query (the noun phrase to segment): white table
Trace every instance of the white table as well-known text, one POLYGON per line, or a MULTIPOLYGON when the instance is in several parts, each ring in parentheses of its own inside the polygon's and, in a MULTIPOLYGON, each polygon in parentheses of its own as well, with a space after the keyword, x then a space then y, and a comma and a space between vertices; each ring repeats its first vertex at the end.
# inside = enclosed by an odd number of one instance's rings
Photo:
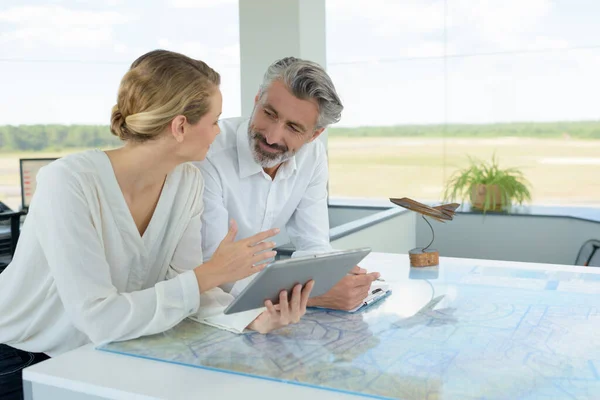
MULTIPOLYGON (((212 371, 99 351, 88 345, 25 369, 23 375, 26 398, 38 400, 58 399, 62 400, 77 399, 188 399, 192 398, 231 399, 251 398, 287 400, 316 398, 325 399, 360 398, 352 395, 226 373, 212 371)), ((509 267, 525 270, 582 272, 600 274, 600 269, 555 265, 482 260, 442 258, 440 260, 440 275, 453 266, 509 267)), ((388 282, 406 280, 409 264, 407 255, 372 253, 360 265, 370 270, 378 270, 388 282)), ((394 292, 389 299, 398 304, 409 303, 419 294, 406 285, 406 290, 394 292)))

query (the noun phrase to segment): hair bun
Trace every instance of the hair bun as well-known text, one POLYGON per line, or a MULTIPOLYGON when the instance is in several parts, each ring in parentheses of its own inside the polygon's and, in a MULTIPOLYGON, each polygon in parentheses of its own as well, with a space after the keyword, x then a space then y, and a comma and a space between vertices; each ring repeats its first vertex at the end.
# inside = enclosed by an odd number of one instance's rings
POLYGON ((132 140, 140 143, 166 136, 166 131, 175 116, 184 115, 190 124, 194 124, 211 111, 212 97, 217 91, 220 84, 220 75, 202 61, 193 59, 178 53, 162 50, 155 50, 139 57, 122 78, 117 94, 117 101, 111 112, 110 132, 124 141, 132 140))
POLYGON ((125 119, 119 109, 117 105, 115 105, 112 110, 110 130, 112 134, 118 137, 122 140, 129 139, 130 135, 127 129, 125 119))

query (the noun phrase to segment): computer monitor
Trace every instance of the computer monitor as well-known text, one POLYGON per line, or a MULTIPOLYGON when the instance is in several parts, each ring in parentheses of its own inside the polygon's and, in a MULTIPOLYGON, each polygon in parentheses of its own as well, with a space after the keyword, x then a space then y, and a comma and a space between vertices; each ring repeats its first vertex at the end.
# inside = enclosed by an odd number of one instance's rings
POLYGON ((21 194, 22 201, 21 206, 22 211, 27 212, 32 198, 36 188, 36 177, 39 170, 41 168, 56 160, 58 158, 25 158, 20 160, 20 172, 21 194))

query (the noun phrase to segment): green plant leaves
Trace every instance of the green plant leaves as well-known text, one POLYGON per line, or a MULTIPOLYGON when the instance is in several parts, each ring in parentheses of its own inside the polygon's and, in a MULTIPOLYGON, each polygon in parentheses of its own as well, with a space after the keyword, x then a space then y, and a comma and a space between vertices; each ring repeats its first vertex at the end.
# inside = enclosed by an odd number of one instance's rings
POLYGON ((514 168, 501 169, 495 154, 494 154, 491 161, 483 161, 469 156, 470 163, 468 167, 454 172, 451 176, 446 185, 444 192, 444 202, 459 200, 461 202, 468 198, 472 198, 473 191, 478 189, 479 185, 485 185, 486 194, 482 209, 485 212, 489 210, 496 210, 502 208, 508 207, 513 203, 521 204, 526 201, 531 201, 530 184, 518 168, 514 168), (497 204, 496 191, 497 190, 501 199, 501 204, 497 204))

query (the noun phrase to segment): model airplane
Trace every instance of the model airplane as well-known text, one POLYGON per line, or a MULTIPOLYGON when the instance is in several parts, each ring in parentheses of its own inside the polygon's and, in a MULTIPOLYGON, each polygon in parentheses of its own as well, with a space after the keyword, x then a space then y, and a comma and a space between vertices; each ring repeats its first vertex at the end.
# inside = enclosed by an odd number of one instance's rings
POLYGON ((440 222, 443 222, 452 220, 455 214, 456 209, 461 205, 457 203, 442 204, 438 206, 432 207, 426 205, 409 198, 403 197, 405 198, 390 198, 390 201, 395 204, 410 210, 432 218, 440 222))

